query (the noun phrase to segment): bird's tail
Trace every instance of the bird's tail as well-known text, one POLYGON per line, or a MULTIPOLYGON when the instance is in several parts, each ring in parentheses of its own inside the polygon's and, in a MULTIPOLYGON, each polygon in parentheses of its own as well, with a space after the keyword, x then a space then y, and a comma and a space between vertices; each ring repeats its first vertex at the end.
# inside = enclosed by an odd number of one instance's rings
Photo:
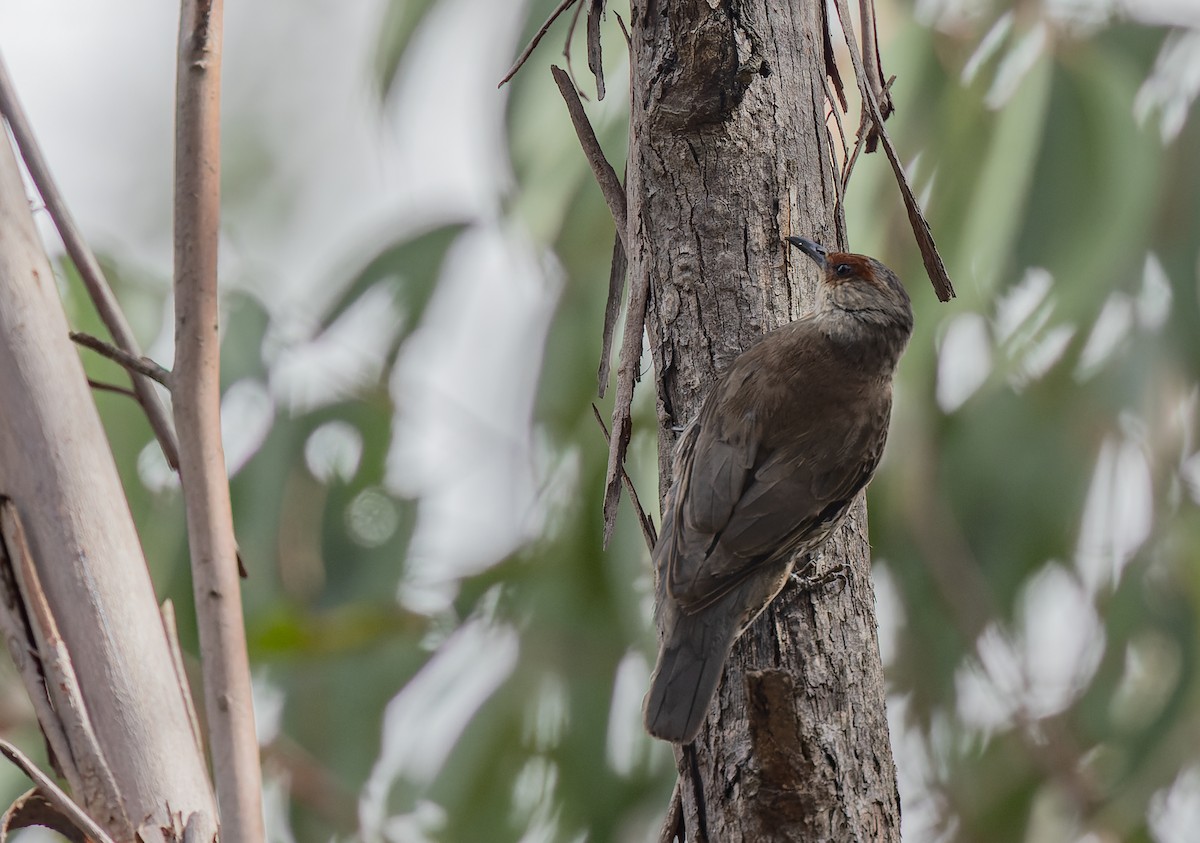
POLYGON ((652 736, 678 744, 687 743, 694 739, 703 722, 722 675, 724 666, 738 631, 733 623, 721 623, 722 618, 714 617, 707 612, 690 615, 675 612, 666 627, 656 666, 644 704, 644 720, 646 729, 652 736))

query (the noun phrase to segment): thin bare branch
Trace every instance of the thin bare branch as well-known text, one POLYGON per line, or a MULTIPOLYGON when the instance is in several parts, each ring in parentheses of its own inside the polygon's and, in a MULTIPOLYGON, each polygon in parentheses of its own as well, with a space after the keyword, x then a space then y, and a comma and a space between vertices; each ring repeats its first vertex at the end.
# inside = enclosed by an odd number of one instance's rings
POLYGON ((837 101, 844 113, 848 109, 844 86, 837 63, 832 43, 831 28, 829 24, 827 5, 822 1, 819 6, 822 35, 822 53, 827 81, 832 83, 837 97, 837 101))
POLYGON ((120 394, 135 400, 137 399, 136 393, 132 389, 88 378, 87 380, 89 387, 95 390, 120 394))
POLYGON ((625 242, 627 221, 627 209, 625 191, 613 168, 605 157, 568 74, 557 66, 551 66, 551 72, 564 100, 585 155, 607 203, 623 246, 628 247, 625 242))
POLYGON ((223 839, 255 843, 264 839, 261 793, 262 787, 228 483, 221 440, 218 281, 220 170, 220 76, 222 41, 222 0, 183 0, 178 49, 175 184, 175 271, 176 345, 173 402, 180 443, 180 469, 186 512, 203 672, 205 706, 223 839))
MULTIPOLYGON (((0 59, 0 110, 8 123, 27 169, 62 239, 67 253, 79 272, 84 285, 100 316, 118 348, 134 358, 142 356, 137 341, 93 253, 84 239, 50 172, 2 59, 0 59)), ((166 409, 146 376, 132 378, 134 390, 169 465, 174 469, 178 469, 178 447, 175 433, 166 409)))
POLYGON ((90 349, 120 365, 128 371, 151 379, 168 389, 171 389, 171 372, 147 357, 132 355, 119 348, 83 332, 70 332, 70 339, 79 345, 90 349))
POLYGON ((562 0, 542 25, 505 76, 500 81, 497 87, 501 87, 513 78, 536 48, 538 44, 559 16, 574 4, 578 0, 562 0))
POLYGON ((113 843, 112 838, 49 777, 15 746, 0 738, 0 752, 26 775, 37 787, 43 796, 81 831, 97 843, 113 843))
POLYGON ((836 0, 836 5, 846 39, 864 106, 874 123, 902 194, 911 226, 920 249, 927 272, 939 300, 948 301, 956 295, 941 257, 933 240, 930 228, 918 204, 890 138, 884 126, 884 118, 868 79, 861 54, 858 49, 848 6, 847 0, 836 0))
POLYGON ((614 15, 619 25, 625 39, 628 51, 632 52, 632 40, 630 32, 621 16, 618 12, 614 11, 614 15))
MULTIPOLYGON (((637 514, 638 520, 648 549, 652 554, 657 541, 657 533, 653 523, 641 503, 632 479, 622 464, 621 469, 621 477, 637 514)), ((609 432, 597 407, 593 402, 594 415, 602 431, 607 445, 612 443, 609 432)))
MULTIPOLYGON (((829 116, 833 117, 841 152, 841 158, 843 166, 850 156, 846 141, 846 133, 841 113, 837 104, 834 100, 829 76, 822 76, 822 87, 825 98, 828 103, 828 112, 822 122, 830 143, 830 163, 836 166, 837 158, 833 153, 834 145, 833 133, 829 128, 829 116)), ((839 175, 832 180, 836 191, 837 213, 844 217, 845 191, 845 183, 839 175)))

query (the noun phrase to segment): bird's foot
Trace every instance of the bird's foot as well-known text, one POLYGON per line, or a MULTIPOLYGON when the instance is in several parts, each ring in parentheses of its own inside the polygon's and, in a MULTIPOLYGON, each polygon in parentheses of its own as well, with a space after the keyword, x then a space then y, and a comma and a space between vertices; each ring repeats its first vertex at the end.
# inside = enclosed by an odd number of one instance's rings
POLYGON ((848 573, 848 567, 843 563, 837 562, 821 570, 817 570, 816 560, 810 559, 798 570, 791 572, 790 579, 793 585, 806 592, 815 591, 837 583, 839 594, 847 585, 849 580, 848 573))

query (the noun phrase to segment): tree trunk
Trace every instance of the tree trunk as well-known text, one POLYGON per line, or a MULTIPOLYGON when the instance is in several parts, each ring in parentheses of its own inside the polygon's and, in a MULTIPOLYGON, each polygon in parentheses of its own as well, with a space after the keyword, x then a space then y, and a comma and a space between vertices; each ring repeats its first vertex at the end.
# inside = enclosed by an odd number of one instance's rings
POLYGON ((179 840, 188 826, 198 842, 216 838, 216 812, 182 674, 158 608, 140 544, 87 381, 72 343, 52 272, 36 232, 15 157, 7 140, 0 142, 0 407, 0 513, 4 539, 0 552, 0 627, 28 690, 57 763, 71 787, 73 797, 117 841, 179 840))
MULTIPOLYGON (((675 428, 689 421, 719 372, 766 331, 796 318, 812 293, 815 268, 791 260, 783 235, 800 234, 831 244, 844 244, 835 166, 826 125, 822 0, 641 0, 634 4, 631 142, 628 170, 630 272, 649 278, 651 301, 646 323, 655 364, 660 423, 660 471, 668 481, 675 428)), ((900 820, 871 587, 865 511, 860 500, 844 526, 820 554, 822 568, 839 561, 847 566, 847 584, 805 593, 790 584, 735 646, 715 705, 697 741, 676 751, 688 841, 845 840, 898 841, 900 820)))

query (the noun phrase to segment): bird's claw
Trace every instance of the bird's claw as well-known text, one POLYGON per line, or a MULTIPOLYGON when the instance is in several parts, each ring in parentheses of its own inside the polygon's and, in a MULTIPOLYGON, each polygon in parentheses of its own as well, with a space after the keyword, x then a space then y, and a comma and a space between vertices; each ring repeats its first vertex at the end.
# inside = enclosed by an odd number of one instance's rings
POLYGON ((838 583, 837 593, 841 593, 849 583, 848 568, 844 563, 838 562, 825 569, 814 573, 815 564, 810 560, 801 570, 791 572, 790 577, 792 584, 805 592, 811 592, 838 583))

